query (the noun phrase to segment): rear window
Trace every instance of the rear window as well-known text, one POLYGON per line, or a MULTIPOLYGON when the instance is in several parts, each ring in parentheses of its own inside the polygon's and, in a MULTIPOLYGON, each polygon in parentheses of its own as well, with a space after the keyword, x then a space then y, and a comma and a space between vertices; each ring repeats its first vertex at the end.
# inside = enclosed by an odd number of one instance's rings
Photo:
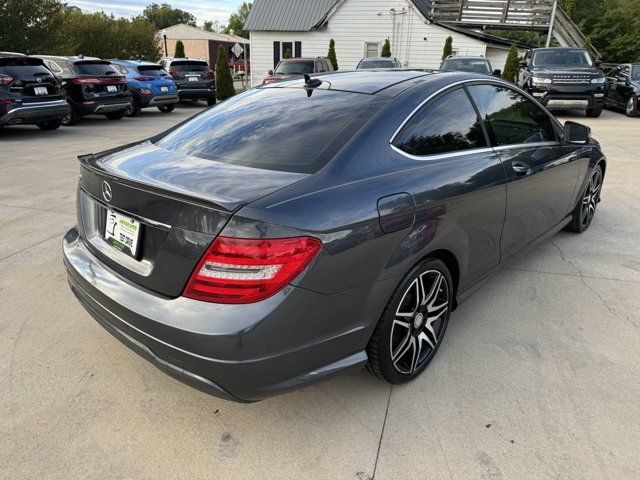
POLYGON ((450 59, 443 62, 441 69, 451 71, 459 71, 483 74, 490 74, 491 70, 489 64, 486 60, 478 59, 450 59))
POLYGON ((138 72, 148 76, 165 76, 169 74, 159 65, 146 65, 144 66, 138 66, 137 68, 138 72))
POLYGON ((392 68, 396 66, 395 61, 386 60, 388 61, 381 60, 376 61, 361 61, 357 67, 358 69, 377 68, 392 68))
POLYGON ((35 74, 42 73, 49 75, 52 73, 43 65, 41 59, 31 58, 0 58, 0 73, 14 77, 28 76, 31 77, 35 74))
POLYGON ((116 75, 120 73, 108 62, 98 62, 92 61, 88 62, 77 62, 74 64, 74 68, 77 73, 87 75, 98 75, 102 76, 109 75, 116 75))
POLYGON ((275 71, 276 74, 305 74, 314 73, 314 61, 286 61, 288 62, 283 62, 278 65, 275 71))
POLYGON ((231 98, 197 116, 156 142, 159 147, 179 153, 206 159, 260 168, 298 172, 313 172, 320 168, 385 101, 382 99, 362 94, 315 89, 309 97, 306 90, 301 88, 259 88, 231 98))
POLYGON ((206 62, 188 61, 175 61, 170 64, 170 69, 176 71, 180 72, 189 71, 209 71, 209 66, 206 62))

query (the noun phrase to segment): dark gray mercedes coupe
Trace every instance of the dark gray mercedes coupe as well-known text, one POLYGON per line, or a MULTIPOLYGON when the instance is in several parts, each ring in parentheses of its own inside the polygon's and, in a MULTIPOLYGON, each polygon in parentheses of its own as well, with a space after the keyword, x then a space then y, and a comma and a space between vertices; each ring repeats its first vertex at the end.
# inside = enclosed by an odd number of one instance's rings
POLYGON ((416 377, 428 366, 442 342, 451 312, 491 274, 512 259, 563 228, 580 233, 589 227, 598 203, 606 167, 605 157, 587 127, 569 121, 563 126, 527 93, 499 79, 468 73, 430 73, 415 71, 357 72, 327 74, 261 86, 234 97, 153 138, 102 153, 81 156, 77 201, 78 224, 63 239, 64 258, 72 290, 90 314, 117 338, 172 375, 211 394, 238 401, 253 401, 328 377, 344 369, 365 367, 391 383, 403 383, 416 377))

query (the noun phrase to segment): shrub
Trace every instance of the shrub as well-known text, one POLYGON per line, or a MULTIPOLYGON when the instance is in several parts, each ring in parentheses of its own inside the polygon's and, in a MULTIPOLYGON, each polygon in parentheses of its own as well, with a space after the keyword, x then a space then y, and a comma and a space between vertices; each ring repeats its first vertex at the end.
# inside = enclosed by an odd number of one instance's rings
POLYGON ((179 40, 176 43, 174 57, 177 58, 184 58, 186 57, 185 52, 183 41, 179 40))
POLYGON ((511 82, 514 82, 517 75, 519 66, 518 51, 516 45, 512 44, 507 57, 504 69, 502 74, 502 78, 511 82))
POLYGON ((287 48, 283 55, 284 60, 285 59, 289 59, 292 58, 292 52, 290 48, 287 48))
POLYGON ((228 64, 228 59, 226 49, 221 44, 218 51, 215 69, 216 79, 216 93, 217 99, 221 101, 226 99, 235 95, 235 90, 233 85, 233 81, 228 64))
POLYGON ((327 57, 331 62, 333 67, 337 72, 338 68, 338 64, 336 56, 335 47, 335 43, 334 39, 331 39, 329 45, 329 50, 327 56, 327 57))
POLYGON ((381 52, 381 56, 384 57, 391 57, 391 51, 389 39, 385 39, 381 52))
POLYGON ((453 40, 451 36, 448 36, 445 41, 445 43, 442 56, 442 60, 444 60, 453 54, 452 43, 453 40))

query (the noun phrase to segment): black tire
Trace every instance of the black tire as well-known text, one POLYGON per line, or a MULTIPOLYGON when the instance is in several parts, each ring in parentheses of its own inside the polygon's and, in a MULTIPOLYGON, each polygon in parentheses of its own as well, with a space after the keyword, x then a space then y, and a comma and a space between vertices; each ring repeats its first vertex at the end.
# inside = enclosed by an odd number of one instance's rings
POLYGON ((172 112, 175 108, 175 104, 168 104, 166 105, 161 105, 157 107, 160 112, 164 113, 168 113, 172 112))
POLYGON ((139 116, 141 111, 141 107, 139 103, 138 102, 134 100, 130 105, 125 111, 125 115, 129 117, 135 117, 139 116))
POLYGON ((453 284, 451 275, 446 265, 439 259, 429 258, 422 261, 409 272, 400 283, 391 297, 379 321, 367 346, 367 352, 369 360, 367 367, 373 374, 393 384, 401 384, 414 379, 422 373, 436 354, 444 336, 453 304, 453 284))
POLYGON ((48 120, 50 121, 46 121, 38 123, 37 126, 42 130, 48 131, 51 130, 55 130, 59 128, 62 124, 61 120, 48 120))
POLYGON ((603 110, 603 106, 599 106, 591 108, 587 108, 586 113, 587 117, 596 118, 601 116, 603 110))
POLYGON ((587 185, 581 195, 578 203, 572 213, 572 219, 565 229, 565 230, 577 233, 582 233, 588 229, 592 221, 596 211, 597 205, 600 201, 600 197, 603 180, 603 175, 601 167, 599 165, 595 167, 587 185))
POLYGON ((208 106, 212 106, 216 104, 216 99, 214 98, 215 99, 211 99, 207 100, 207 104, 208 106))
POLYGON ((62 126, 72 126, 78 123, 81 117, 75 110, 72 106, 71 109, 70 113, 69 113, 62 117, 61 122, 62 126))
POLYGON ((628 117, 637 117, 638 115, 638 102, 637 98, 635 94, 634 94, 630 96, 625 105, 625 112, 628 117))
POLYGON ((118 120, 124 117, 126 113, 126 110, 120 110, 113 112, 109 112, 105 114, 106 118, 110 120, 118 120))

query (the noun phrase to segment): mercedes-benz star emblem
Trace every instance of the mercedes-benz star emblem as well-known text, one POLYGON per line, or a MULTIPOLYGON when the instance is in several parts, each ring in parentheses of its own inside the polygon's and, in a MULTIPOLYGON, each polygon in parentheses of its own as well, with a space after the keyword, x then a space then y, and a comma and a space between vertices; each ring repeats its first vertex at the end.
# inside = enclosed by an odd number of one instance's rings
POLYGON ((36 77, 36 81, 39 83, 43 83, 41 82, 43 81, 41 77, 36 77))
POLYGON ((102 186, 102 193, 105 200, 105 201, 110 202, 112 198, 112 191, 111 187, 107 181, 103 181, 102 186))

